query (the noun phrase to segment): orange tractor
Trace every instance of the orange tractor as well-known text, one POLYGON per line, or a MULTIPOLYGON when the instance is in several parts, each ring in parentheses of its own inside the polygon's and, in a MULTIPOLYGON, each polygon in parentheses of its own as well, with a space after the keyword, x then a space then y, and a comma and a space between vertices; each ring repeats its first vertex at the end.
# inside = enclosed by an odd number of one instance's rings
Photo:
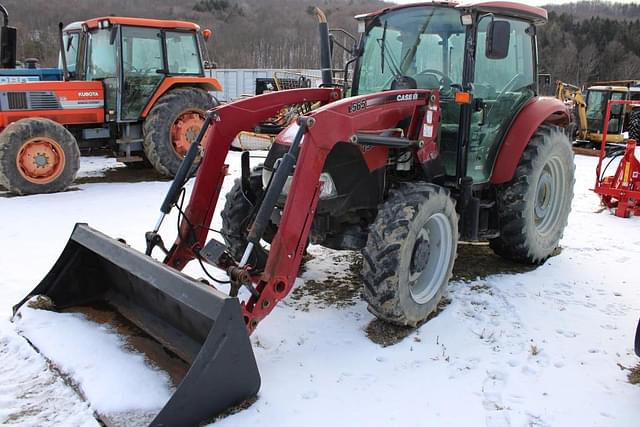
POLYGON ((191 142, 195 139, 204 119, 204 112, 218 104, 209 92, 222 90, 217 79, 205 77, 205 69, 208 65, 205 41, 212 33, 190 22, 119 17, 103 17, 73 23, 60 30, 61 63, 64 81, 0 84, 0 185, 17 194, 29 194, 62 191, 72 183, 78 171, 80 150, 108 146, 115 152, 118 159, 131 166, 150 163, 160 173, 171 176, 175 174, 191 142))

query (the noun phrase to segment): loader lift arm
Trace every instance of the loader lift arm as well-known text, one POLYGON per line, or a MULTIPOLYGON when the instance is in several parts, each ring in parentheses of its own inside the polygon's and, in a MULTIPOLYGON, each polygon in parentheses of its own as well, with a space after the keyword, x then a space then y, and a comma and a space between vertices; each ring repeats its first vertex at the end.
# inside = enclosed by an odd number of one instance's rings
MULTIPOLYGON (((405 140, 408 148, 420 151, 428 147, 433 148, 437 134, 439 111, 439 95, 436 91, 422 90, 397 90, 355 97, 332 102, 340 97, 340 89, 324 88, 320 89, 304 89, 268 94, 218 107, 213 110, 218 118, 207 131, 204 142, 206 149, 183 220, 180 225, 180 233, 164 262, 177 269, 182 269, 188 261, 197 257, 205 242, 227 168, 224 162, 232 140, 239 131, 248 129, 271 115, 284 105, 303 102, 320 101, 326 104, 310 114, 306 120, 306 131, 297 161, 292 183, 279 227, 271 246, 265 269, 258 274, 253 274, 249 266, 236 266, 235 279, 249 280, 255 284, 256 293, 240 305, 249 334, 290 291, 295 281, 313 220, 321 189, 320 177, 327 157, 333 147, 340 142, 358 143, 358 132, 395 128, 403 119, 412 118, 405 140), (434 126, 429 138, 423 137, 423 126, 434 126), (423 124, 427 109, 431 110, 429 122, 423 124), (244 275, 236 269, 243 269, 244 275)), ((218 265, 228 271, 228 265, 218 265)), ((266 190, 281 192, 278 188, 266 190)))

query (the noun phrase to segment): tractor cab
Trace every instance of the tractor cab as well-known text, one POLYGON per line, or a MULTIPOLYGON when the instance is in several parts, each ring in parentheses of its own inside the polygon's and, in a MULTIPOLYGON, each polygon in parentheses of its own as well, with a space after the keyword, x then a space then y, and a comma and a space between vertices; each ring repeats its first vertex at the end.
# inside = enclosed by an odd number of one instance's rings
MULTIPOLYGON (((198 25, 190 22, 174 21, 161 21, 133 18, 107 17, 93 19, 83 22, 77 22, 67 25, 63 31, 63 46, 66 63, 66 73, 68 80, 102 81, 106 92, 106 110, 111 119, 120 122, 130 122, 139 120, 143 111, 165 78, 169 76, 185 76, 204 77, 204 67, 207 63, 205 56, 204 42, 212 32, 208 30, 201 31, 198 25)), ((65 68, 62 53, 60 59, 60 67, 65 68)))
MULTIPOLYGON (((629 95, 629 89, 624 86, 605 86, 599 85, 589 87, 587 91, 586 101, 587 107, 586 112, 588 127, 588 132, 596 134, 601 134, 603 130, 604 114, 609 100, 615 101, 628 99, 629 95)), ((610 119, 607 131, 611 136, 620 136, 623 131, 625 112, 624 105, 617 104, 612 106, 610 119)))
POLYGON ((361 55, 357 62, 351 94, 360 95, 398 88, 410 88, 439 89, 441 100, 440 148, 447 176, 471 176, 476 183, 486 183, 491 175, 499 146, 516 112, 537 94, 535 26, 546 19, 538 8, 514 4, 497 8, 493 2, 476 2, 458 5, 444 2, 419 5, 403 5, 356 17, 359 21, 362 34, 361 55), (464 153, 468 144, 468 156, 464 153), (399 86, 400 82, 408 86, 399 86))

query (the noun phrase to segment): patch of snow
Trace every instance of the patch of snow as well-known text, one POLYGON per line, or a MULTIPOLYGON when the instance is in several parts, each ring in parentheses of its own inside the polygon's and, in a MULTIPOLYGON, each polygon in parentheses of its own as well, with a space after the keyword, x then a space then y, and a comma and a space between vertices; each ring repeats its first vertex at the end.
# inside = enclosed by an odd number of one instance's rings
MULTIPOLYGON (((215 426, 237 426, 302 425, 502 426, 515 425, 558 426, 574 425, 637 426, 640 388, 627 383, 627 368, 639 363, 631 347, 640 309, 640 284, 637 271, 640 264, 640 218, 621 219, 600 208, 598 197, 589 189, 594 186, 596 158, 577 156, 575 198, 560 253, 532 272, 517 274, 501 274, 466 282, 453 282, 450 287, 450 303, 441 313, 394 346, 383 348, 367 339, 365 330, 373 318, 362 301, 342 308, 310 304, 306 312, 287 298, 262 322, 251 338, 263 382, 257 401, 247 409, 216 422, 215 426)), ((79 191, 24 197, 0 198, 0 239, 8 250, 0 251, 0 391, 0 414, 16 413, 27 404, 34 414, 23 425, 46 425, 46 414, 74 418, 64 426, 93 422, 90 409, 76 410, 83 402, 64 398, 54 410, 47 400, 27 396, 20 400, 13 384, 28 380, 30 371, 55 380, 43 361, 14 330, 8 321, 12 307, 42 279, 62 251, 75 222, 85 222, 112 237, 124 237, 131 246, 144 251, 144 232, 152 228, 170 182, 82 184, 79 191)), ((315 259, 295 285, 304 287, 307 280, 322 282, 330 275, 339 277, 346 268, 344 253, 313 247, 315 259)), ((211 228, 219 229, 224 196, 240 172, 238 153, 230 153, 230 176, 226 178, 211 228)), ((167 245, 176 237, 176 212, 171 213, 160 230, 167 245)), ((58 349, 66 358, 86 347, 84 343, 71 342, 58 349)), ((42 391, 60 390, 75 395, 58 380, 53 386, 42 386, 42 391)), ((194 277, 205 276, 193 262, 184 271, 194 277)), ((115 395, 103 396, 91 404, 109 406, 115 395)), ((65 332, 62 327, 48 329, 51 336, 65 332)), ((194 180, 188 182, 187 199, 194 180)), ((87 363, 99 356, 95 351, 87 363)))
POLYGON ((122 163, 117 161, 114 157, 104 156, 82 156, 80 159, 80 168, 77 177, 96 177, 103 176, 107 171, 119 168, 127 167, 122 163))
POLYGON ((0 325, 0 425, 51 427, 56 426, 99 427, 93 416, 93 413, 88 404, 55 373, 51 371, 45 360, 22 337, 18 336, 5 320, 0 325))
POLYGON ((172 395, 170 379, 167 374, 148 365, 143 355, 125 348, 126 342, 112 328, 88 320, 84 315, 77 313, 60 313, 46 310, 34 309, 24 305, 16 317, 15 324, 20 334, 24 336, 62 372, 70 377, 90 403, 92 408, 101 414, 141 411, 159 411, 172 395))

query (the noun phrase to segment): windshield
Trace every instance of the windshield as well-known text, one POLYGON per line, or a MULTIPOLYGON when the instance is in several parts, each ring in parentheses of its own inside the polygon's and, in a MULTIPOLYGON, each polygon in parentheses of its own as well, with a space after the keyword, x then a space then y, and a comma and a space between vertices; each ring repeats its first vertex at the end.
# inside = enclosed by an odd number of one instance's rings
POLYGON ((365 94, 388 90, 395 76, 402 75, 414 78, 418 87, 435 89, 461 83, 465 37, 465 29, 460 20, 459 11, 450 8, 438 7, 411 7, 381 15, 374 21, 364 39, 364 50, 359 69, 358 94, 365 94))
MULTIPOLYGON (((76 66, 78 50, 79 38, 79 32, 69 32, 64 34, 63 35, 63 43, 65 51, 66 56, 67 68, 70 74, 76 72, 76 66)), ((63 68, 62 59, 61 54, 59 54, 58 68, 63 68)))

